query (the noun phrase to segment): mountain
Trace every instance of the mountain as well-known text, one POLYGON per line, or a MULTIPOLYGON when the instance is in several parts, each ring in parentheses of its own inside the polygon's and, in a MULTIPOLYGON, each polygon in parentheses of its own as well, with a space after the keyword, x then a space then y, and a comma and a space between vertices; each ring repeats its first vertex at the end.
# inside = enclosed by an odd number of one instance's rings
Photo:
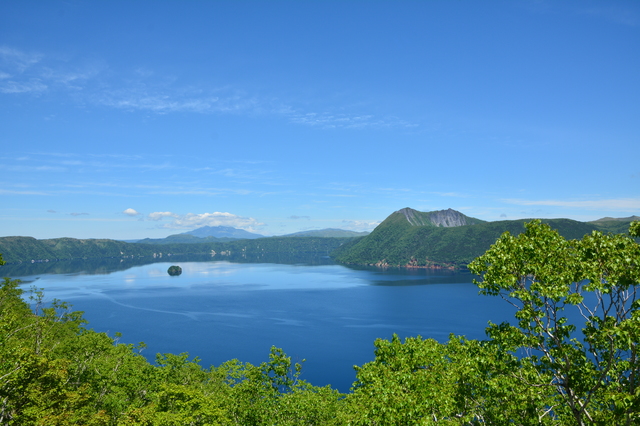
POLYGON ((182 235, 186 234, 195 236, 201 238, 211 237, 220 238, 245 239, 249 239, 264 238, 265 236, 232 227, 224 226, 205 226, 177 235, 182 235))
MULTIPOLYGON (((268 238, 262 235, 253 233, 232 227, 218 226, 215 227, 205 226, 185 233, 169 235, 168 237, 159 239, 146 238, 141 240, 129 240, 124 242, 143 244, 193 244, 209 242, 225 242, 243 239, 249 239, 268 238)), ((280 236, 277 238, 300 237, 341 238, 352 238, 365 236, 369 234, 368 232, 357 232, 339 229, 327 228, 327 229, 304 231, 280 236)))
POLYGON ((479 219, 469 217, 459 212, 452 209, 428 212, 421 212, 407 207, 398 211, 393 213, 392 215, 403 216, 410 225, 415 226, 455 227, 460 226, 472 225, 486 222, 479 219))
MULTIPOLYGON (((366 237, 350 240, 331 253, 335 260, 347 264, 419 267, 459 267, 467 264, 487 250, 503 232, 508 231, 515 235, 525 231, 524 224, 531 219, 488 222, 467 216, 452 209, 428 212, 422 212, 409 208, 405 208, 391 214, 366 237)), ((588 223, 565 219, 546 219, 542 221, 548 224, 566 238, 571 239, 579 238, 595 230, 610 232, 609 228, 598 223, 588 223)), ((628 231, 628 225, 632 218, 611 221, 619 225, 622 233, 628 231)), ((605 225, 611 224, 605 220, 605 225)))
POLYGON ((370 232, 358 232, 340 229, 330 228, 325 229, 304 231, 283 235, 279 237, 311 237, 334 238, 351 238, 367 236, 370 232))
POLYGON ((606 217, 593 221, 587 222, 596 225, 600 229, 607 232, 616 233, 626 233, 629 227, 629 223, 633 221, 639 221, 640 217, 636 215, 624 218, 616 218, 606 217))
POLYGON ((232 238, 218 238, 210 236, 202 238, 189 234, 173 234, 165 238, 159 239, 155 239, 147 238, 140 240, 130 241, 140 244, 194 244, 206 242, 215 242, 235 240, 232 238))

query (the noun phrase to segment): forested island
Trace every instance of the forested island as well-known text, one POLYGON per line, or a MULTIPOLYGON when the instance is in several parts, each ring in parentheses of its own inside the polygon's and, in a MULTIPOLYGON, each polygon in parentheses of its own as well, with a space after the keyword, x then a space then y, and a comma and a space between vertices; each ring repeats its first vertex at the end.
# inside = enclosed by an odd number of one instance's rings
MULTIPOLYGON (((356 368, 352 390, 344 395, 329 387, 317 387, 299 378, 302 367, 276 347, 272 348, 267 361, 254 365, 233 359, 218 366, 205 367, 186 354, 158 354, 153 365, 140 354, 145 345, 119 344, 118 337, 92 331, 80 312, 72 312, 64 301, 45 304, 37 288, 25 296, 16 281, 6 278, 0 287, 0 423, 11 425, 363 425, 478 425, 483 424, 548 425, 631 425, 640 423, 640 355, 640 307, 636 292, 640 279, 640 245, 629 236, 595 231, 579 239, 568 240, 542 221, 532 221, 521 234, 503 233, 486 252, 467 265, 480 278, 476 283, 484 295, 504 297, 518 308, 514 323, 489 324, 487 341, 471 340, 452 335, 445 343, 419 337, 375 341, 375 360, 356 368), (581 324, 567 321, 564 309, 577 308, 584 313, 581 324), (581 330, 585 337, 576 338, 576 331, 581 330)), ((640 222, 630 223, 629 235, 640 238, 640 222)))

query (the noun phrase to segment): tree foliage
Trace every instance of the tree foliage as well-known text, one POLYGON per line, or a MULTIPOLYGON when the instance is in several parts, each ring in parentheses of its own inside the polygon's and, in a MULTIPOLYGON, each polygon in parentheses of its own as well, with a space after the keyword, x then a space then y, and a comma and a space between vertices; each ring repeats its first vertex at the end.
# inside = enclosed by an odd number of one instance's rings
POLYGON ((0 425, 206 425, 327 424, 335 417, 342 395, 329 387, 317 388, 299 379, 301 364, 293 364, 281 349, 272 348, 269 361, 256 366, 234 360, 217 367, 202 368, 197 357, 189 361, 188 354, 159 354, 153 366, 140 354, 145 344, 134 345, 117 343, 119 339, 87 329, 81 312, 72 312, 67 304, 55 300, 48 304, 43 303, 43 292, 33 288, 29 294, 23 294, 19 281, 6 278, 0 287, 0 425))
POLYGON ((516 315, 517 325, 493 324, 488 329, 489 336, 504 349, 514 353, 522 352, 522 363, 537 373, 532 378, 518 377, 533 387, 552 389, 555 401, 548 406, 548 416, 557 419, 571 418, 575 424, 637 424, 640 420, 640 363, 638 349, 640 338, 640 316, 637 289, 640 279, 640 246, 624 235, 605 235, 597 230, 579 240, 567 241, 545 224, 535 221, 527 224, 526 232, 516 237, 506 233, 482 256, 468 266, 472 271, 483 276, 477 283, 484 294, 501 296, 518 308, 516 315))

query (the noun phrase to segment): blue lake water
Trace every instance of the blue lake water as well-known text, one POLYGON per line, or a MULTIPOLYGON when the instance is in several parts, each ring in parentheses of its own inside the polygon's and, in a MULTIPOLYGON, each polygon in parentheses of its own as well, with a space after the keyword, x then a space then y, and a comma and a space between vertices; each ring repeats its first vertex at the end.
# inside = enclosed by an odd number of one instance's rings
POLYGON ((84 311, 89 327, 101 332, 122 333, 121 341, 127 343, 146 342, 147 348, 143 353, 153 362, 156 353, 187 353, 201 358, 203 366, 216 365, 233 358, 256 364, 268 360, 270 346, 280 347, 296 361, 306 359, 301 378, 319 386, 330 385, 346 393, 355 379, 354 365, 361 365, 373 359, 373 343, 376 338, 388 339, 395 333, 402 337, 419 335, 445 341, 453 333, 475 339, 484 339, 487 321, 499 322, 513 319, 513 308, 498 297, 480 296, 470 274, 450 271, 351 268, 340 265, 299 265, 211 261, 206 262, 179 262, 184 272, 178 277, 168 276, 167 269, 173 263, 155 263, 102 274, 73 273, 59 274, 41 274, 21 277, 25 289, 33 285, 45 290, 46 300, 55 298, 72 303, 74 310, 84 311))

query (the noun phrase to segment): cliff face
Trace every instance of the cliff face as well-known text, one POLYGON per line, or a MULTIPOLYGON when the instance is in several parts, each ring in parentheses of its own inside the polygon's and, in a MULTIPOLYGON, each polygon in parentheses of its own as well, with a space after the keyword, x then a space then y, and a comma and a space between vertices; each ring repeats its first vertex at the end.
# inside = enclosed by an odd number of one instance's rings
POLYGON ((450 208, 446 210, 427 212, 421 212, 408 208, 404 208, 397 212, 402 214, 412 226, 426 226, 430 225, 438 227, 455 227, 473 224, 479 221, 475 219, 472 224, 468 217, 457 211, 450 208))
POLYGON ((403 208, 397 212, 403 214, 409 223, 413 226, 424 226, 429 224, 427 219, 422 212, 419 212, 410 208, 403 208))

